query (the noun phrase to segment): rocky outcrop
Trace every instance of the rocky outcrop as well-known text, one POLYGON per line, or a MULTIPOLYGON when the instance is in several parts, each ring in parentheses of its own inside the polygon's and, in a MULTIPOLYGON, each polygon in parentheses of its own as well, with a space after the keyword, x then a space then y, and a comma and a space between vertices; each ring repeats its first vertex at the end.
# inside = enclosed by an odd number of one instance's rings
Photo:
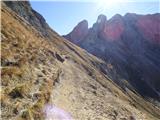
POLYGON ((118 40, 121 38, 122 34, 123 33, 125 28, 124 29, 124 24, 123 17, 121 15, 117 14, 118 15, 113 16, 111 20, 107 21, 105 27, 102 32, 101 35, 102 35, 102 39, 113 41, 118 40))
POLYGON ((145 39, 150 40, 154 43, 159 44, 160 44, 160 16, 159 14, 156 14, 152 15, 140 16, 138 20, 137 21, 136 25, 138 29, 141 32, 145 39))
POLYGON ((97 19, 97 21, 95 25, 93 26, 97 26, 97 30, 100 34, 101 31, 102 33, 103 31, 106 26, 105 27, 107 20, 107 19, 105 15, 99 15, 97 19))
MULTIPOLYGON (((106 61, 106 63, 113 65, 113 69, 116 70, 117 75, 111 71, 107 73, 111 78, 117 82, 117 84, 124 88, 127 87, 122 85, 125 82, 121 79, 126 79, 132 86, 132 88, 142 95, 147 97, 154 98, 160 101, 160 85, 159 81, 160 77, 160 60, 159 62, 160 54, 160 46, 159 42, 160 38, 160 13, 149 15, 139 15, 131 13, 128 13, 124 16, 120 16, 122 15, 117 14, 107 21, 104 15, 99 16, 96 23, 90 28, 88 33, 85 37, 78 45, 94 55, 101 58, 106 61)), ((72 38, 69 39, 72 41, 72 38)))
POLYGON ((24 2, 18 1, 3 1, 3 3, 15 12, 20 16, 23 18, 30 24, 34 27, 40 32, 41 32, 43 36, 51 38, 51 36, 50 32, 52 31, 48 25, 43 17, 43 15, 42 17, 39 13, 32 9, 30 3, 27 1, 22 1, 24 2))
POLYGON ((72 42, 76 44, 78 44, 82 41, 80 40, 83 40, 88 33, 88 22, 85 20, 84 20, 79 23, 78 24, 73 30, 72 32, 71 32, 67 35, 65 37, 72 42))

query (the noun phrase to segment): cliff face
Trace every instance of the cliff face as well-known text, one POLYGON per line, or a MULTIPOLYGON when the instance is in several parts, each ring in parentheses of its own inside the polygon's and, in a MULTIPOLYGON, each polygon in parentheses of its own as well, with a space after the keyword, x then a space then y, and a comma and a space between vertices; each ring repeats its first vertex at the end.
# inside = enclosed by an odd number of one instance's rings
MULTIPOLYGON (((159 70, 160 64, 159 60, 160 56, 160 15, 159 13, 151 15, 140 15, 129 13, 124 16, 117 14, 107 21, 104 15, 99 16, 96 23, 90 28, 88 34, 76 45, 78 45, 94 55, 106 61, 106 62, 114 66, 112 67, 116 70, 117 74, 116 74, 111 71, 105 73, 108 75, 118 83, 121 87, 127 87, 122 85, 123 83, 123 79, 125 79, 131 84, 133 88, 143 96, 159 99, 160 95, 160 68, 159 70)), ((69 40, 72 41, 72 36, 69 40)))
POLYGON ((82 41, 80 40, 83 40, 88 33, 88 22, 85 20, 84 20, 79 23, 78 24, 73 30, 72 32, 65 36, 65 37, 73 43, 78 44, 82 41))
MULTIPOLYGON (((117 120, 125 119, 130 120, 136 119, 153 120, 158 120, 160 117, 159 113, 160 113, 159 107, 154 105, 146 100, 136 92, 128 89, 123 90, 113 82, 106 73, 108 71, 116 72, 111 64, 108 64, 92 55, 66 40, 51 30, 48 34, 52 37, 47 36, 40 31, 43 27, 39 29, 28 21, 20 16, 18 11, 14 11, 2 3, 1 14, 2 15, 1 20, 2 25, 1 34, 2 39, 1 44, 1 78, 2 76, 1 85, 1 105, 2 119, 5 120, 40 120, 57 119, 55 120, 67 119, 88 120, 86 119, 117 120)), ((21 8, 21 12, 27 13, 26 17, 32 15, 31 9, 28 2, 21 1, 17 2, 15 1, 11 3, 13 8, 21 8), (28 12, 24 9, 27 8, 28 12)), ((44 19, 41 17, 32 16, 31 20, 36 19, 45 23, 44 19)), ((131 85, 125 80, 127 85, 131 85)))

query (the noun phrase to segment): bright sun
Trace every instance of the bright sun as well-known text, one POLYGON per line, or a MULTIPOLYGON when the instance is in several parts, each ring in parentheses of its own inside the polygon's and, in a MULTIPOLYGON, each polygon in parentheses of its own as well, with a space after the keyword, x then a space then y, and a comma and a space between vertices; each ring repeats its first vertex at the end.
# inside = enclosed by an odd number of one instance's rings
POLYGON ((102 11, 104 11, 109 8, 115 7, 121 2, 126 2, 129 0, 96 0, 96 2, 99 10, 100 9, 102 11))

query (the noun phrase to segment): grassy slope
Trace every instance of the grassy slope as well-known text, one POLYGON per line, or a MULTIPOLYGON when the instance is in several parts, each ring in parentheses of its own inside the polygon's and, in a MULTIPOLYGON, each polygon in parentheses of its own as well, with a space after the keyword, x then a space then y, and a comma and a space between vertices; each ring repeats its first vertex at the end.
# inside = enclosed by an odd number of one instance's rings
POLYGON ((3 6, 1 10, 2 14, 2 39, 1 43, 2 45, 1 54, 2 72, 1 70, 2 82, 1 102, 2 108, 2 118, 5 119, 44 119, 43 117, 42 109, 46 103, 53 103, 71 113, 74 118, 81 119, 117 119, 124 118, 129 119, 133 114, 139 119, 146 119, 144 120, 156 119, 152 115, 159 117, 159 109, 148 103, 139 96, 129 91, 124 94, 118 86, 117 86, 106 76, 98 70, 97 66, 93 65, 93 62, 98 63, 102 63, 104 62, 91 55, 73 44, 66 41, 61 37, 55 33, 51 33, 53 38, 49 40, 45 38, 37 31, 18 16, 3 6), (134 96, 132 99, 129 95, 134 96))

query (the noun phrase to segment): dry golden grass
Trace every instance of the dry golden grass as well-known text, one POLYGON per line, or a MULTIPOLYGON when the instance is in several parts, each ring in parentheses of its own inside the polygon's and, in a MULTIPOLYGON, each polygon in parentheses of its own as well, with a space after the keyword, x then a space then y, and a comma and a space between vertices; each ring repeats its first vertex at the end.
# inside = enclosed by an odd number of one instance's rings
POLYGON ((53 83, 57 76, 57 72, 59 68, 54 57, 50 55, 49 50, 55 52, 55 49, 45 40, 43 38, 35 29, 30 26, 26 25, 24 21, 23 21, 13 13, 7 10, 6 8, 2 7, 2 37, 3 35, 2 42, 2 47, 1 54, 2 62, 1 60, 2 66, 1 72, 2 80, 2 94, 1 98, 2 108, 2 119, 25 119, 29 120, 34 119, 43 119, 42 114, 42 109, 44 105, 50 101, 50 95, 53 88, 53 83), (44 68, 53 67, 49 70, 44 68))
POLYGON ((4 75, 9 75, 9 76, 13 75, 13 74, 18 76, 21 75, 22 75, 22 71, 17 67, 2 67, 1 73, 2 77, 4 75))

